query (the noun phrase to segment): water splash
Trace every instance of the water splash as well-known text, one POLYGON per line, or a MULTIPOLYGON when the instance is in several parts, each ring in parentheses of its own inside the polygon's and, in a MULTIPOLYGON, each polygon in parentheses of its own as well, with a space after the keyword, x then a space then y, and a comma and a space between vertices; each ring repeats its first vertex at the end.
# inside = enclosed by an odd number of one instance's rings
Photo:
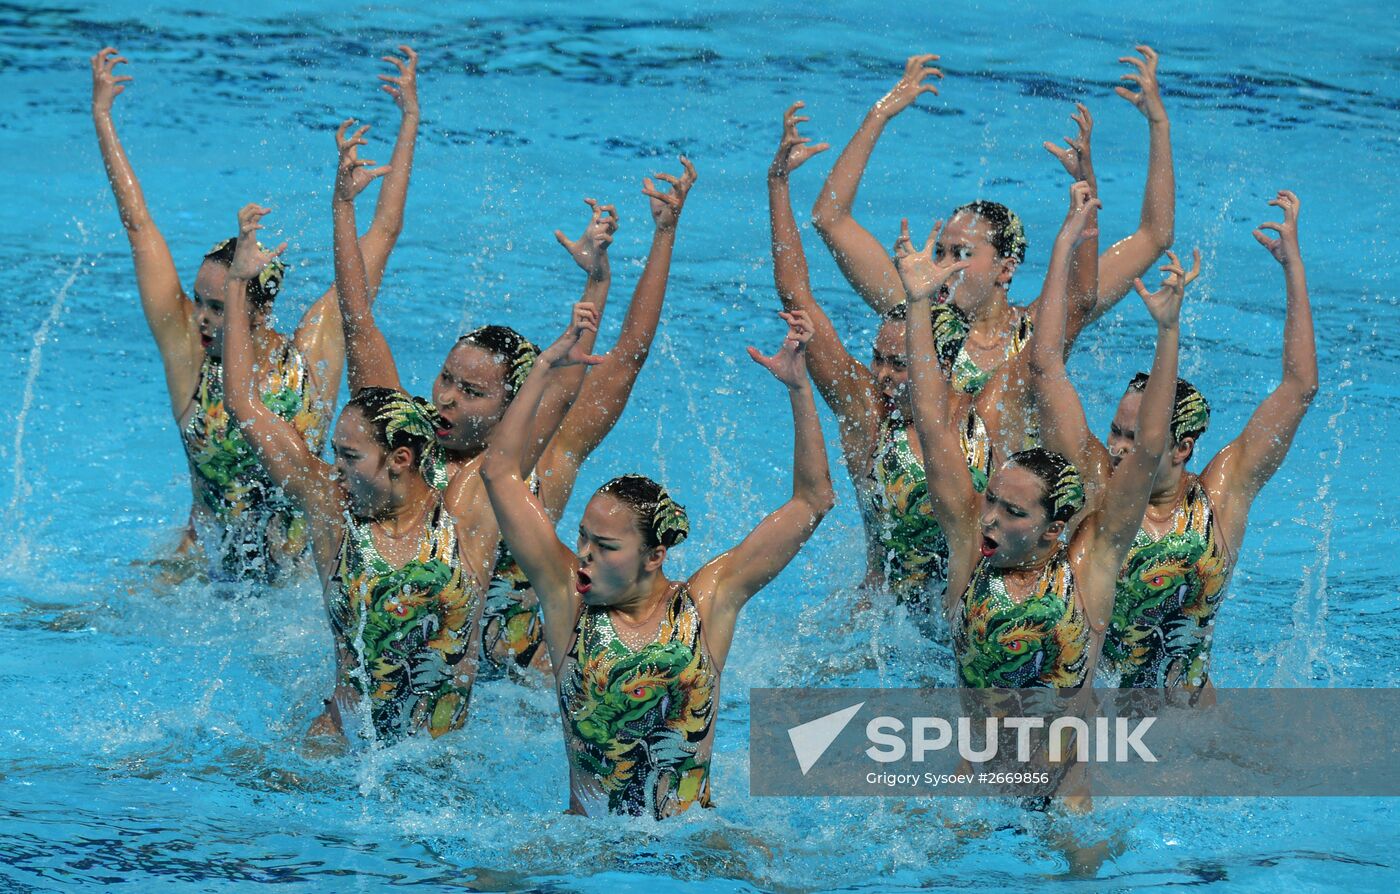
MULTIPOLYGON (((22 504, 32 490, 25 476, 25 462, 24 443, 27 419, 35 399, 35 386, 42 367, 43 348, 47 344, 51 331, 61 315, 68 293, 82 271, 86 257, 80 254, 72 262, 68 276, 56 293, 48 314, 35 333, 29 355, 28 367, 19 411, 16 418, 13 452, 14 456, 12 498, 6 512, 6 527, 11 533, 11 546, 6 564, 24 566, 29 559, 29 541, 23 523, 22 504)), ((86 231, 80 222, 75 220, 80 234, 86 242, 86 231)))

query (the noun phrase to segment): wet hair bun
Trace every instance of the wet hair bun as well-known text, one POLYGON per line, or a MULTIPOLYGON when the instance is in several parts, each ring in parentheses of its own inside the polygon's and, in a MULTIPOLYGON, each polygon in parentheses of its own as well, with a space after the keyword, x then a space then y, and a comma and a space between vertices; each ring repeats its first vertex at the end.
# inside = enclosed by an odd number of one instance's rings
POLYGON ((672 498, 664 487, 646 476, 635 474, 627 474, 613 479, 599 488, 599 493, 606 493, 626 503, 635 514, 646 548, 664 546, 669 549, 679 545, 688 537, 690 529, 686 509, 672 498))

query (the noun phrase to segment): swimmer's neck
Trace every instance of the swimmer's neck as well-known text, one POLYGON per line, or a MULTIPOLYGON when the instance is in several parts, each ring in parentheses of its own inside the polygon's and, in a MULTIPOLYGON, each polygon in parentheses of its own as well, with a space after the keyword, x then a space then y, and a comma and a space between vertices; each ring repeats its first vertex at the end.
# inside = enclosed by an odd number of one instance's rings
POLYGON ((1171 471, 1154 482, 1153 490, 1150 496, 1146 514, 1149 518, 1169 515, 1178 505, 1189 482, 1190 474, 1181 467, 1172 467, 1171 471), (1158 510, 1155 514, 1152 510, 1158 510))
POLYGON ((1005 289, 998 288, 989 299, 976 306, 965 310, 969 323, 968 340, 976 345, 990 347, 1001 343, 1017 318, 1016 310, 1010 305, 1005 289))
POLYGON ((400 477, 391 488, 385 504, 375 515, 373 519, 385 533, 392 537, 404 536, 412 529, 420 528, 425 515, 434 500, 434 492, 420 475, 415 472, 400 477))
POLYGON ((618 616, 630 626, 640 626, 653 617, 659 604, 663 602, 672 587, 672 582, 659 570, 651 575, 642 577, 619 601, 609 606, 609 611, 618 616))

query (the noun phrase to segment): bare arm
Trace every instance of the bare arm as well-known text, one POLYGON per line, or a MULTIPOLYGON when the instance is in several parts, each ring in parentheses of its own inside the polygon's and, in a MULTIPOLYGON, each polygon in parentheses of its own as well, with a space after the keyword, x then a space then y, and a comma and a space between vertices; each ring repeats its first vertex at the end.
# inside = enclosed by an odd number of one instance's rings
MULTIPOLYGON (((1068 357, 1073 344, 1095 311, 1098 298, 1098 213, 1101 205, 1097 202, 1092 206, 1073 250, 1069 267, 1069 298, 1064 325, 1060 327, 1063 333, 1063 354, 1068 357)), ((1098 199, 1097 181, 1092 162, 1091 145, 1093 118, 1088 108, 1081 103, 1076 103, 1076 113, 1070 117, 1079 128, 1076 138, 1065 137, 1066 147, 1045 141, 1044 147, 1056 157, 1074 180, 1086 184, 1089 198, 1098 199)), ((1037 330, 1041 324, 1039 319, 1045 299, 1045 290, 1032 306, 1037 330)))
POLYGON ((106 172, 131 249, 143 311, 161 356, 173 414, 178 418, 188 404, 195 389, 204 354, 195 322, 193 306, 183 290, 168 246, 149 212, 140 183, 117 135, 111 112, 113 99, 124 91, 132 76, 114 74, 115 66, 128 61, 108 46, 90 59, 93 79, 92 116, 106 172))
POLYGON ((903 221, 895 252, 898 269, 909 299, 906 333, 914 425, 923 452, 931 511, 948 538, 953 563, 969 552, 976 533, 979 500, 958 435, 958 424, 952 416, 950 384, 940 369, 933 336, 931 313, 932 298, 948 278, 968 266, 967 261, 934 261, 933 250, 943 223, 938 222, 922 250, 915 252, 910 238, 907 221, 903 221))
POLYGON ((1105 489, 1102 505, 1091 525, 1086 523, 1080 532, 1088 530, 1089 539, 1081 544, 1077 535, 1075 549, 1087 557, 1093 583, 1084 589, 1090 600, 1086 607, 1095 630, 1103 630, 1111 616, 1116 578, 1142 522, 1162 455, 1166 452, 1176 390, 1180 308, 1185 287, 1199 272, 1199 251, 1192 272, 1186 272, 1172 253, 1171 263, 1162 268, 1170 274, 1158 292, 1149 294, 1139 279, 1134 283, 1157 324, 1157 339, 1154 359, 1140 408, 1135 445, 1114 470, 1105 489))
POLYGON ((785 112, 784 134, 768 176, 770 217, 775 284, 781 304, 787 312, 803 311, 811 322, 812 334, 804 353, 812 381, 837 418, 844 458, 853 481, 861 481, 874 448, 878 427, 875 384, 869 370, 849 353, 810 290, 808 269, 799 231, 791 209, 788 174, 813 155, 828 148, 825 143, 808 147, 808 139, 799 135, 795 126, 806 118, 796 115, 803 103, 796 103, 785 112))
POLYGON ((1281 382, 1254 412, 1242 433, 1214 458, 1202 475, 1232 535, 1232 546, 1237 546, 1242 538, 1248 511, 1253 499, 1281 465, 1319 386, 1315 339, 1304 267, 1299 247, 1297 227, 1299 200, 1291 191, 1282 191, 1269 203, 1283 209, 1283 222, 1262 224, 1253 234, 1282 265, 1286 287, 1286 309, 1281 382), (1270 239, 1262 231, 1267 229, 1279 233, 1278 238, 1270 239))
POLYGON ((1093 223, 1098 203, 1088 182, 1081 180, 1072 187, 1070 211, 1055 241, 1043 291, 1038 299, 1035 331, 1025 352, 1033 401, 1038 409, 1045 446, 1068 457, 1082 472, 1101 467, 1102 448, 1089 430, 1081 402, 1069 378, 1065 364, 1067 318, 1070 304, 1066 282, 1068 270, 1084 264, 1094 266, 1093 223), (1086 258, 1083 249, 1087 243, 1091 247, 1086 258))
POLYGON ((833 167, 813 208, 813 222, 849 283, 877 313, 885 314, 907 299, 895 266, 887 251, 871 233, 854 219, 853 206, 858 188, 874 148, 886 124, 924 93, 938 93, 936 86, 923 82, 930 76, 941 78, 943 73, 931 66, 940 56, 928 54, 912 56, 907 60, 903 76, 891 91, 873 106, 833 167))
POLYGON ((371 305, 371 287, 361 243, 358 239, 354 200, 368 183, 386 172, 386 168, 369 169, 372 162, 357 158, 358 146, 365 144, 366 125, 347 137, 347 131, 354 121, 347 118, 336 131, 338 162, 332 204, 335 283, 331 292, 337 299, 340 310, 337 316, 344 329, 343 345, 348 347, 348 377, 351 395, 366 387, 383 387, 403 390, 389 344, 375 322, 371 305))
POLYGON ((684 156, 680 158, 686 172, 679 178, 658 174, 672 189, 658 192, 649 177, 643 180, 643 192, 649 197, 655 226, 651 248, 626 313, 617 342, 605 361, 589 370, 578 395, 554 437, 549 441, 540 464, 551 473, 541 478, 540 500, 554 518, 560 517, 574 487, 580 467, 613 428, 623 412, 637 378, 646 361, 657 330, 666 290, 679 217, 689 190, 698 177, 693 166, 684 156))
MULTIPOLYGON (((555 231, 556 240, 566 249, 587 275, 582 301, 592 307, 600 320, 605 307, 611 283, 610 261, 607 253, 618 227, 616 208, 612 204, 600 205, 590 198, 584 200, 591 210, 590 221, 579 240, 569 240, 560 229, 555 231)), ((578 396, 588 368, 582 364, 558 368, 547 380, 545 391, 532 421, 532 434, 525 450, 521 455, 522 473, 528 475, 541 461, 578 396)), ((591 330, 581 331, 577 350, 586 354, 592 350, 596 339, 596 326, 591 330)), ((550 475, 541 482, 541 498, 545 492, 545 483, 556 476, 550 475)))
POLYGON ((339 489, 330 477, 330 467, 311 453, 294 427, 264 405, 257 391, 246 283, 285 248, 285 244, 270 252, 257 247, 256 233, 268 209, 250 203, 239 212, 239 244, 230 268, 227 290, 224 359, 225 392, 228 410, 273 481, 307 511, 313 538, 313 555, 324 583, 330 576, 343 527, 339 489))
POLYGON ((1158 55, 1151 47, 1141 45, 1136 48, 1144 58, 1125 56, 1118 61, 1133 65, 1135 71, 1123 75, 1122 79, 1136 84, 1141 90, 1136 93, 1123 86, 1115 88, 1116 92, 1135 106, 1147 120, 1149 128, 1148 173, 1138 227, 1132 234, 1110 247, 1100 258, 1098 300, 1085 322, 1092 322, 1113 307, 1128 291, 1134 278, 1141 276, 1174 241, 1175 184, 1169 120, 1161 96, 1156 74, 1158 55))
POLYGON ((496 425, 480 466, 480 475, 506 543, 532 585, 543 609, 546 642, 556 667, 568 646, 582 604, 575 588, 577 557, 556 535, 553 521, 528 489, 528 465, 522 462, 531 438, 531 421, 549 384, 548 379, 568 364, 599 361, 577 349, 580 336, 591 326, 596 332, 596 315, 592 308, 581 303, 575 306, 573 320, 563 336, 542 353, 500 422, 496 425))
POLYGON ((691 587, 702 609, 708 607, 705 623, 707 645, 720 668, 727 657, 739 612, 750 598, 781 572, 809 538, 835 501, 821 428, 805 366, 805 345, 813 333, 806 315, 799 311, 782 315, 789 324, 789 332, 780 351, 770 359, 750 346, 749 355, 788 387, 794 427, 793 489, 791 498, 762 521, 739 545, 710 561, 691 578, 691 587))
MULTIPOLYGON (((378 75, 385 83, 382 88, 394 98, 402 113, 400 127, 389 164, 370 172, 370 178, 384 176, 371 225, 365 235, 358 239, 368 286, 363 304, 366 311, 376 296, 390 254, 401 232, 420 118, 416 89, 417 54, 408 46, 400 46, 408 61, 391 56, 382 57, 399 69, 396 75, 378 75)), ((333 286, 307 310, 295 335, 296 344, 308 358, 309 365, 320 373, 320 386, 325 400, 333 403, 341 366, 346 362, 349 334, 341 320, 346 308, 333 286)), ((385 381, 357 381, 351 373, 350 392, 369 385, 399 388, 396 375, 393 385, 385 381)), ((360 190, 369 183, 360 170, 356 175, 360 190)), ((363 127, 356 136, 355 146, 364 145, 363 127)))

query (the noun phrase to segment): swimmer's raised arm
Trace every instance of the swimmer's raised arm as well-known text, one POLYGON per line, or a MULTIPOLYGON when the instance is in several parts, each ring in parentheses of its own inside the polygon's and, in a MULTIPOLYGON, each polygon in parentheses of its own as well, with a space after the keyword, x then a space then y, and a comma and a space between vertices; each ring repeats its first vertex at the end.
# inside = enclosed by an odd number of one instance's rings
POLYGON ((932 298, 950 277, 969 266, 969 261, 954 261, 951 252, 943 262, 934 259, 933 253, 943 221, 937 222, 922 250, 916 251, 911 240, 907 220, 903 220, 895 251, 897 269, 909 299, 906 334, 914 426, 923 450, 931 511, 948 538, 950 549, 949 593, 958 592, 955 583, 958 579, 965 583, 972 570, 970 551, 976 537, 980 502, 959 437, 952 409, 951 386, 939 367, 933 333, 932 298))
POLYGON ((1240 435, 1213 458, 1201 473, 1234 551, 1242 540, 1248 512, 1253 499, 1282 464, 1302 420, 1316 394, 1319 383, 1314 329, 1304 268, 1298 238, 1299 199, 1292 191, 1282 190, 1268 203, 1282 209, 1283 221, 1262 224, 1252 233, 1282 266, 1286 288, 1282 381, 1258 407, 1240 435), (1268 238, 1265 229, 1278 234, 1276 238, 1268 238))
POLYGON ((246 284, 286 248, 286 242, 270 251, 259 246, 256 235, 269 209, 251 203, 239 211, 239 243, 230 265, 226 295, 226 320, 223 364, 227 408, 272 480, 305 510, 310 522, 314 558, 324 582, 330 575, 343 531, 342 506, 337 485, 331 480, 331 467, 312 454, 297 430, 265 405, 258 391, 246 284))
MULTIPOLYGON (((1068 301, 1063 351, 1067 358, 1071 347, 1096 307, 1098 298, 1098 218, 1099 204, 1091 207, 1081 235, 1073 251, 1069 267, 1068 301)), ((1065 137, 1065 148, 1048 141, 1042 145, 1059 160, 1074 181, 1086 183, 1090 199, 1098 199, 1097 181, 1092 162, 1091 145, 1093 119, 1088 107, 1076 102, 1076 113, 1070 117, 1078 127, 1077 138, 1065 137)), ((1038 327, 1044 296, 1044 291, 1033 305, 1038 327)))
MULTIPOLYGON (((368 303, 375 299, 390 254, 402 230, 406 200, 411 175, 420 117, 416 86, 417 55, 409 46, 401 45, 405 60, 390 55, 382 58, 397 69, 397 74, 378 74, 384 91, 393 97, 401 112, 400 127, 379 194, 373 219, 367 232, 359 240, 368 283, 368 303)), ((317 386, 323 401, 333 403, 346 351, 345 337, 340 315, 342 309, 332 286, 307 310, 295 333, 295 342, 307 357, 309 366, 317 373, 317 386)), ((352 379, 351 390, 356 390, 352 379)))
POLYGON ((805 363, 806 345, 813 333, 810 318, 802 311, 780 313, 790 328, 780 350, 770 358, 749 346, 748 355, 787 386, 794 424, 793 483, 791 499, 763 519, 738 545, 710 561, 690 578, 691 590, 703 612, 707 644, 718 667, 724 667, 739 612, 748 600, 782 571, 806 542, 835 501, 820 424, 805 363))
MULTIPOLYGON (((554 230, 555 238, 586 274, 585 287, 581 301, 593 307, 595 314, 595 328, 581 332, 578 350, 585 354, 592 351, 596 338, 596 323, 601 320, 610 289, 611 271, 608 251, 620 223, 614 204, 598 204, 594 199, 586 198, 591 214, 589 222, 579 240, 569 240, 561 230, 554 230)), ((532 436, 525 457, 532 469, 542 458, 577 399, 585 379, 586 365, 579 364, 559 369, 550 379, 533 422, 532 436)))
POLYGON ((799 230, 790 205, 789 174, 814 155, 828 148, 826 142, 809 146, 809 138, 800 135, 796 125, 809 119, 798 114, 804 104, 798 101, 784 115, 783 135, 768 174, 771 234, 775 284, 782 306, 789 312, 804 311, 812 331, 805 354, 812 381, 837 418, 843 453, 853 480, 862 480, 877 437, 876 395, 874 381, 868 369, 851 355, 839 338, 831 322, 811 292, 807 264, 799 230))
MULTIPOLYGON (((204 353, 195 320, 193 305, 182 289, 170 249, 150 214, 141 185, 118 137, 111 113, 113 100, 125 90, 132 77, 115 73, 116 66, 128 62, 114 47, 105 47, 90 59, 93 82, 91 109, 102 159, 132 253, 143 312, 161 355, 173 414, 179 419, 195 390, 204 353)), ((220 301, 222 296, 209 296, 220 301)))
POLYGON ((375 322, 371 304, 371 287, 356 227, 355 199, 368 184, 388 171, 387 167, 372 168, 374 161, 358 158, 358 147, 366 144, 364 137, 368 124, 348 134, 355 119, 346 119, 336 131, 338 161, 332 199, 333 247, 335 282, 331 292, 337 298, 347 355, 349 389, 352 395, 364 388, 375 386, 403 390, 388 342, 375 322))
POLYGON ((480 466, 480 475, 499 524, 502 537, 539 597, 544 616, 545 640, 554 664, 557 668, 570 644, 581 603, 576 587, 577 556, 557 537, 553 520, 530 491, 527 480, 532 464, 527 458, 532 422, 551 378, 562 369, 578 363, 596 364, 605 358, 589 355, 578 347, 585 332, 596 331, 596 314, 591 305, 576 303, 569 326, 557 341, 541 352, 501 421, 495 426, 480 466))
POLYGON ((689 191, 698 178, 695 168, 684 155, 679 158, 685 171, 679 178, 658 172, 657 177, 672 187, 668 190, 659 190, 650 178, 643 178, 643 192, 649 199, 654 225, 653 239, 644 268, 633 293, 617 341, 605 360, 588 371, 578 396, 558 430, 548 444, 539 464, 550 473, 540 479, 540 500, 553 517, 558 518, 569 500, 581 465, 614 427, 625 407, 638 376, 647 359, 658 326, 663 305, 678 222, 689 191))
POLYGON ((1086 576, 1082 590, 1090 597, 1084 608, 1095 631, 1105 630, 1112 613, 1116 579, 1141 526, 1162 455, 1166 452, 1176 390, 1179 341, 1179 317, 1185 288, 1200 272, 1200 253, 1196 250, 1193 269, 1187 273, 1175 255, 1169 252, 1170 263, 1159 268, 1169 274, 1158 291, 1150 294, 1138 278, 1133 283, 1157 325, 1156 351, 1140 409, 1133 450, 1126 454, 1107 481, 1100 509, 1082 523, 1074 543, 1077 570, 1086 576))
POLYGON ((1149 154, 1147 179, 1138 227, 1134 233, 1111 246, 1100 256, 1098 301, 1085 322, 1091 322, 1109 310, 1125 295, 1135 279, 1147 270, 1174 241, 1175 184, 1169 119, 1161 97, 1157 76, 1158 55, 1150 46, 1140 45, 1135 48, 1144 57, 1126 56, 1117 60, 1130 65, 1135 69, 1120 78, 1139 87, 1138 93, 1123 86, 1114 88, 1117 94, 1127 100, 1145 116, 1149 126, 1149 154))
POLYGON ((906 296, 895 266, 886 249, 854 216, 853 208, 859 184, 877 141, 888 122, 926 93, 938 94, 937 87, 925 81, 930 77, 942 78, 942 72, 932 64, 941 58, 934 54, 912 55, 906 62, 903 75, 896 85, 870 109, 858 130, 841 154, 823 186, 813 210, 813 222, 849 283, 876 312, 883 315, 905 300, 906 296))
POLYGON ((1038 409, 1045 446, 1069 458, 1087 477, 1097 482, 1106 469, 1106 452, 1089 430, 1081 402, 1068 376, 1065 364, 1067 319, 1069 308, 1067 281, 1072 261, 1084 243, 1092 241, 1094 220, 1099 203, 1087 181, 1080 180, 1071 187, 1070 208, 1055 241, 1045 282, 1038 304, 1035 330, 1026 351, 1033 401, 1038 409))

